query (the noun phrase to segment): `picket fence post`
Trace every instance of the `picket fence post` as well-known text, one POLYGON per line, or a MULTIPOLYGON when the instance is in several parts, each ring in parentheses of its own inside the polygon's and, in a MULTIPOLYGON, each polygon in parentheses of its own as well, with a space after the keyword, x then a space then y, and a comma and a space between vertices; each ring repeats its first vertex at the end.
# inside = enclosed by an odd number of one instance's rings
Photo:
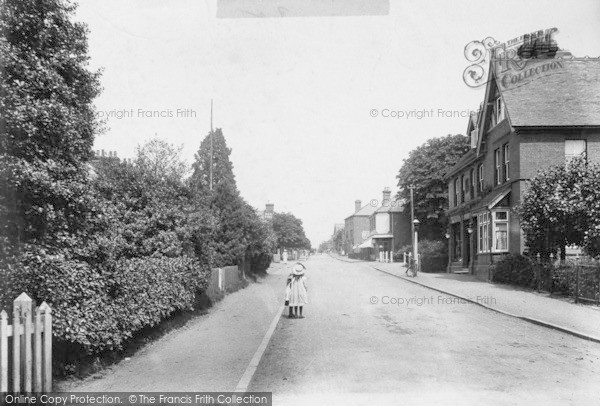
POLYGON ((13 393, 51 392, 52 388, 52 318, 50 306, 45 302, 33 311, 33 301, 27 294, 23 293, 13 302, 13 316, 12 325, 8 325, 8 314, 4 309, 0 313, 0 393, 9 393, 9 372, 12 377, 11 388, 13 393), (12 336, 11 372, 8 368, 9 348, 8 340, 12 336))

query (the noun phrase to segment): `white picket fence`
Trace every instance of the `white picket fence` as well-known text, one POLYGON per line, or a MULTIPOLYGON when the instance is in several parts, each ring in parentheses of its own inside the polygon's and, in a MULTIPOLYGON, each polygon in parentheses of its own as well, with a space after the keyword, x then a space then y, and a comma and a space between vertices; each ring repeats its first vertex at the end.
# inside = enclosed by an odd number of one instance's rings
POLYGON ((27 294, 23 293, 13 302, 13 316, 12 325, 9 324, 8 314, 4 309, 0 314, 0 393, 31 393, 50 392, 52 388, 52 318, 50 306, 45 302, 33 310, 33 301, 27 294))

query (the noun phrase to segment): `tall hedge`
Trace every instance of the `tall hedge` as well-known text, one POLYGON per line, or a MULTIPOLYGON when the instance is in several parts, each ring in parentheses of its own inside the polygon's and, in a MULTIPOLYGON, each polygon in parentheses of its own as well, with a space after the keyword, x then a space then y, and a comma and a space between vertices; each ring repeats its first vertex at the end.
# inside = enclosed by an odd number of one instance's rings
POLYGON ((207 288, 207 269, 201 267, 195 259, 186 256, 177 258, 157 257, 122 259, 111 268, 95 268, 84 262, 57 256, 28 255, 21 260, 22 265, 15 274, 14 287, 30 294, 37 303, 48 302, 53 310, 53 330, 55 339, 59 342, 77 345, 89 353, 119 349, 125 341, 142 328, 155 325, 168 316, 179 310, 192 309, 198 293, 207 288))

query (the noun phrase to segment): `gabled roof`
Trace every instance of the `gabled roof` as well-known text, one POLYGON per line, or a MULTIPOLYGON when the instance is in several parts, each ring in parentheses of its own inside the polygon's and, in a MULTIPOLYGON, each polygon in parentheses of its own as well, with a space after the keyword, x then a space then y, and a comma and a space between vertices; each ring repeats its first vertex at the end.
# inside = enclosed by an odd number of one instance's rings
POLYGON ((475 148, 472 148, 466 153, 453 165, 451 169, 444 174, 444 180, 449 178, 461 170, 466 166, 476 160, 478 156, 475 148))
POLYGON ((395 200, 384 206, 380 206, 376 211, 378 213, 385 213, 392 212, 390 213, 399 212, 403 212, 404 210, 405 204, 406 204, 403 199, 399 200, 395 200))
POLYGON ((368 205, 363 206, 359 211, 354 213, 346 218, 347 219, 348 219, 355 216, 369 216, 374 213, 377 209, 377 207, 370 204, 366 204, 368 205))
MULTIPOLYGON (((530 72, 531 76, 518 81, 514 85, 501 74, 495 78, 510 118, 510 122, 513 127, 578 126, 600 126, 600 58, 586 58, 570 59, 556 58, 550 59, 529 60, 525 69, 519 73, 525 75, 530 72)), ((513 71, 512 75, 518 74, 513 71)))

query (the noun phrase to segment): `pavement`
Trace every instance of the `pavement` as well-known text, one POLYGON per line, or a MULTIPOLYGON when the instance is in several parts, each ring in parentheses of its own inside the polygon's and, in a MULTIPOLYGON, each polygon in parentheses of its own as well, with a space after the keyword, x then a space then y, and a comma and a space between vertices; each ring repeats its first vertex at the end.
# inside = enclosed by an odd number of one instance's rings
POLYGON ((275 316, 281 314, 283 289, 288 273, 282 264, 273 264, 267 277, 243 289, 228 295, 211 307, 207 315, 199 316, 191 320, 184 326, 172 331, 138 351, 134 355, 99 373, 82 380, 63 381, 58 384, 58 391, 96 392, 159 391, 167 392, 188 391, 235 391, 275 316))
POLYGON ((551 296, 547 293, 541 293, 518 287, 482 281, 471 275, 439 273, 419 273, 416 278, 406 276, 404 263, 392 263, 368 262, 369 265, 376 269, 437 291, 471 301, 483 307, 547 327, 555 329, 586 339, 600 343, 600 307, 593 305, 577 304, 570 300, 551 296))

